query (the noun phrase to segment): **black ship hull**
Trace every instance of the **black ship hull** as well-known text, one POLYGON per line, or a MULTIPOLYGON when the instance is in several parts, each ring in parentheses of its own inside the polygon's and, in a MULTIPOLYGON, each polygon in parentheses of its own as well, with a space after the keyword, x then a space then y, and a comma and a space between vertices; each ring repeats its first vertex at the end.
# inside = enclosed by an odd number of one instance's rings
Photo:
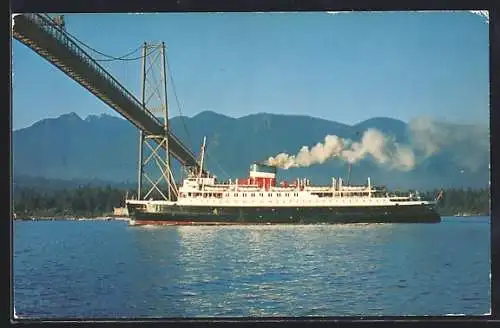
POLYGON ((442 220, 439 215, 431 206, 425 205, 368 206, 356 207, 243 207, 222 207, 162 205, 158 212, 148 212, 139 205, 128 204, 129 214, 135 225, 163 224, 168 225, 204 225, 245 224, 324 224, 369 223, 438 223, 442 220))

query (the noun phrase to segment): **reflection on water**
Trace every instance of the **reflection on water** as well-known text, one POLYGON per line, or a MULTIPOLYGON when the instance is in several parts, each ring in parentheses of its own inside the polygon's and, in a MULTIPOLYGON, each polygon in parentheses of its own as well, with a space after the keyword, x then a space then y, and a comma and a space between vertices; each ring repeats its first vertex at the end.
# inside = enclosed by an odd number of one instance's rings
POLYGON ((385 315, 465 313, 480 314, 489 311, 489 225, 476 222, 445 221, 441 224, 372 224, 281 226, 225 226, 131 227, 116 223, 88 222, 64 226, 65 234, 53 235, 62 228, 59 222, 52 222, 53 227, 42 232, 35 221, 19 228, 17 233, 15 267, 17 312, 27 315, 59 315, 188 317, 199 316, 277 316, 340 315, 385 315), (48 287, 63 276, 68 280, 78 278, 80 283, 77 287, 69 285, 55 293, 48 287), (53 304, 47 308, 26 305, 37 295, 29 294, 30 288, 44 291, 44 304, 53 304), (111 274, 98 276, 99 294, 89 288, 96 279, 89 266, 111 274), (52 264, 41 269, 32 256, 52 264), (66 304, 70 298, 71 309, 58 309, 57 305, 66 304), (37 245, 30 244, 29 239, 35 237, 37 245), (54 238, 66 246, 60 249, 54 238))

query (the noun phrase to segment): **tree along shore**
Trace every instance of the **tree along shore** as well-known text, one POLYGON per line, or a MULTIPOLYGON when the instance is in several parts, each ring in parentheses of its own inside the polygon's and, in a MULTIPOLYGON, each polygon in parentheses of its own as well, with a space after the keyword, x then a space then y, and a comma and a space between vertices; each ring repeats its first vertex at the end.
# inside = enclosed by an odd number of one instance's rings
POLYGON ((48 190, 41 187, 19 187, 14 189, 13 202, 13 211, 16 215, 16 219, 41 218, 54 219, 104 218, 113 216, 114 207, 123 207, 125 204, 125 198, 127 193, 131 194, 132 190, 121 189, 108 186, 104 187, 84 186, 80 187, 55 189, 48 190))
MULTIPOLYGON (((16 219, 39 218, 102 218, 113 216, 113 208, 124 206, 126 195, 136 194, 134 189, 115 188, 110 186, 103 187, 85 186, 52 190, 45 190, 41 186, 35 187, 20 187, 14 188, 13 203, 13 211, 16 215, 16 219)), ((437 210, 442 216, 463 215, 477 216, 490 214, 490 194, 489 189, 445 189, 437 205, 437 210)), ((435 199, 440 190, 427 191, 419 194, 426 199, 435 199)))

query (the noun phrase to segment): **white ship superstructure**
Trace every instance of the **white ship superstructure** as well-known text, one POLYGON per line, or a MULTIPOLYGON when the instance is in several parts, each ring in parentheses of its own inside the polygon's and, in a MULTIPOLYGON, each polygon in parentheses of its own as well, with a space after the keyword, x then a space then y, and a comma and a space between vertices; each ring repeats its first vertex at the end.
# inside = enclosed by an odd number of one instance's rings
POLYGON ((191 176, 184 180, 179 189, 179 197, 176 202, 162 201, 142 201, 151 204, 176 204, 180 206, 261 206, 266 207, 295 206, 299 207, 330 206, 396 206, 432 204, 436 202, 422 200, 417 193, 401 197, 391 195, 371 185, 370 177, 366 180, 368 184, 359 186, 344 186, 342 178, 332 178, 332 184, 328 186, 314 186, 306 179, 298 179, 291 184, 283 183, 284 186, 276 186, 276 175, 275 168, 262 164, 254 163, 250 168, 249 178, 243 179, 230 180, 224 183, 218 183, 216 178, 212 176, 191 176))

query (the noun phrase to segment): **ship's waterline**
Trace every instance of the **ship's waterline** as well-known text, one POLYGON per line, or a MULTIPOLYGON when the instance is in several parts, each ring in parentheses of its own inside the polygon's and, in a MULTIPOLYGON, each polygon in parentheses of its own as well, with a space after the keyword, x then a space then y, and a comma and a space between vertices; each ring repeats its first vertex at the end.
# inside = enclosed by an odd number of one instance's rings
POLYGON ((348 223, 438 223, 441 219, 439 215, 429 208, 420 205, 383 207, 358 207, 354 206, 348 207, 279 207, 275 208, 267 207, 219 207, 193 206, 159 205, 157 212, 142 211, 132 206, 128 207, 135 224, 205 225, 254 224, 316 224, 325 223, 329 224, 348 223))
MULTIPOLYGON (((130 220, 129 225, 133 226, 150 225, 173 226, 219 226, 236 225, 234 226, 241 225, 247 225, 260 224, 258 223, 254 223, 246 222, 248 223, 232 222, 224 222, 220 221, 216 222, 202 222, 194 220, 176 221, 162 220, 164 219, 156 220, 152 220, 141 219, 137 220, 130 220)), ((259 223, 262 224, 272 224, 270 223, 259 223)))

